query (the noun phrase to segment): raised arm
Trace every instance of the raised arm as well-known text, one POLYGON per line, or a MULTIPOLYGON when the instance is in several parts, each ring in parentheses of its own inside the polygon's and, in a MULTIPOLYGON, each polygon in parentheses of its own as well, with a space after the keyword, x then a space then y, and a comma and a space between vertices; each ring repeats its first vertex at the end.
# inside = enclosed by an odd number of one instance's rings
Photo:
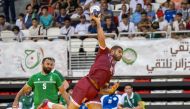
POLYGON ((104 32, 101 26, 101 15, 100 15, 97 17, 96 17, 93 15, 91 15, 91 17, 96 23, 97 27, 97 31, 98 37, 97 35, 98 38, 99 46, 104 49, 106 48, 105 37, 104 32))

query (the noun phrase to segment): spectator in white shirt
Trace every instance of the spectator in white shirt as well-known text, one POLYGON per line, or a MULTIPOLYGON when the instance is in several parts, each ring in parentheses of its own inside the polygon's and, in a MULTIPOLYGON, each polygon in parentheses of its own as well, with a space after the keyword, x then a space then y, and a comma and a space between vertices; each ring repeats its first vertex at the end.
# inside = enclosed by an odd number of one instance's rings
POLYGON ((167 20, 164 19, 164 14, 162 10, 158 10, 156 14, 157 14, 157 16, 159 24, 159 30, 162 31, 167 31, 168 27, 169 24, 168 24, 167 20))
POLYGON ((64 26, 60 29, 60 33, 63 35, 64 35, 68 36, 64 38, 67 39, 69 35, 75 34, 74 33, 74 28, 75 27, 71 26, 71 19, 68 17, 67 16, 64 20, 64 26))
POLYGON ((183 21, 182 17, 182 13, 177 13, 175 19, 175 20, 172 25, 172 26, 174 30, 175 31, 179 31, 179 24, 183 24, 184 26, 185 27, 186 27, 186 23, 187 22, 183 21))
POLYGON ((22 13, 20 13, 17 20, 16 21, 16 26, 18 26, 20 30, 21 30, 25 29, 24 20, 24 16, 26 16, 22 13))
POLYGON ((91 23, 87 23, 86 20, 85 16, 83 14, 80 18, 80 23, 78 24, 77 25, 75 29, 75 34, 78 34, 83 35, 88 33, 88 28, 90 24, 91 23))
POLYGON ((79 6, 78 8, 77 6, 76 13, 74 13, 71 17, 72 20, 75 21, 79 21, 80 20, 80 16, 85 15, 86 19, 86 20, 90 20, 90 19, 89 15, 82 13, 84 12, 82 7, 79 6))
MULTIPOLYGON (((30 36, 36 36, 43 35, 44 31, 43 30, 43 26, 39 25, 39 23, 37 19, 35 18, 33 18, 32 21, 32 25, 29 29, 29 32, 30 36)), ((34 40, 41 39, 39 38, 35 37, 37 38, 31 38, 34 40)))
POLYGON ((123 14, 127 14, 128 12, 127 6, 126 5, 122 5, 121 7, 121 11, 118 17, 118 21, 121 22, 122 20, 122 16, 123 14))
POLYGON ((134 23, 133 23, 129 21, 129 16, 127 14, 123 14, 122 17, 122 22, 119 23, 119 27, 118 28, 119 32, 135 32, 135 27, 134 23))
POLYGON ((16 39, 18 42, 22 42, 24 35, 20 30, 18 26, 14 26, 12 29, 13 32, 16 37, 15 41, 16 39))

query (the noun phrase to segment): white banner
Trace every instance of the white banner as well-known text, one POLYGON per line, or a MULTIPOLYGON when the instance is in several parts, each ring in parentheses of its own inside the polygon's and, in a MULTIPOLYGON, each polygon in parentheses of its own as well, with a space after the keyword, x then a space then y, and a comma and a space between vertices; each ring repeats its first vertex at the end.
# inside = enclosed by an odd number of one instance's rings
POLYGON ((122 46, 124 50, 124 54, 122 60, 116 64, 115 75, 116 76, 122 76, 120 75, 129 76, 146 76, 167 75, 190 75, 190 46, 189 48, 190 43, 190 39, 177 40, 173 39, 162 39, 158 40, 138 40, 118 41, 111 41, 107 42, 108 47, 110 47, 114 45, 118 45, 122 46))
POLYGON ((41 42, 36 42, 10 43, 5 43, 1 42, 0 45, 0 78, 19 77, 29 77, 33 74, 37 73, 37 72, 41 71, 41 62, 44 57, 51 57, 55 58, 56 64, 55 68, 61 72, 64 74, 62 75, 67 75, 67 42, 65 41, 51 41, 53 42, 46 41, 48 42, 45 41, 41 42))

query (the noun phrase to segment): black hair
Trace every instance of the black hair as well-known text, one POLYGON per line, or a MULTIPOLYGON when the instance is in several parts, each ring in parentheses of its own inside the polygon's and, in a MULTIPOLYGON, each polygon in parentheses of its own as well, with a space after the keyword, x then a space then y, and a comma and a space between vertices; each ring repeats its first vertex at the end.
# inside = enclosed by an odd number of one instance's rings
POLYGON ((19 16, 23 17, 26 16, 22 13, 20 13, 19 16))
POLYGON ((4 15, 0 15, 0 18, 5 18, 5 16, 4 15))
POLYGON ((178 12, 180 13, 178 13, 175 15, 182 16, 182 13, 178 12))
POLYGON ((70 17, 66 17, 65 16, 64 21, 69 21, 70 22, 71 21, 70 17))
POLYGON ((32 21, 34 20, 38 21, 38 19, 37 18, 33 18, 32 21))
POLYGON ((44 58, 43 58, 42 63, 43 65, 45 61, 48 60, 55 62, 55 59, 51 57, 46 57, 44 58))
POLYGON ((124 49, 120 46, 116 45, 114 45, 111 49, 111 50, 115 50, 119 48, 122 50, 124 49))
POLYGON ((128 15, 126 14, 122 14, 122 19, 127 18, 128 18, 128 15))
POLYGON ((25 9, 27 10, 29 6, 33 6, 31 4, 27 4, 25 9))
POLYGON ((13 32, 15 30, 20 31, 20 28, 18 26, 14 26, 12 29, 13 32))
POLYGON ((44 9, 48 10, 48 7, 47 6, 43 6, 42 9, 43 11, 44 9))
POLYGON ((110 16, 106 16, 104 20, 106 21, 107 19, 111 19, 111 17, 110 16))
POLYGON ((133 88, 133 85, 130 83, 126 83, 125 86, 126 87, 127 86, 131 86, 129 87, 133 88))

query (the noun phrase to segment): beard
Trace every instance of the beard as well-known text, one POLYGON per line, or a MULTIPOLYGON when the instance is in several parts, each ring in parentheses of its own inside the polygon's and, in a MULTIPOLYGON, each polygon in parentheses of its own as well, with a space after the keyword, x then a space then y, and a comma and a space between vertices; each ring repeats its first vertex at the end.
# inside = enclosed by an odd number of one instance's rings
POLYGON ((50 73, 52 69, 50 68, 44 67, 43 65, 43 70, 45 74, 49 74, 50 73))
POLYGON ((120 61, 122 57, 120 56, 113 55, 113 59, 116 61, 120 61))

